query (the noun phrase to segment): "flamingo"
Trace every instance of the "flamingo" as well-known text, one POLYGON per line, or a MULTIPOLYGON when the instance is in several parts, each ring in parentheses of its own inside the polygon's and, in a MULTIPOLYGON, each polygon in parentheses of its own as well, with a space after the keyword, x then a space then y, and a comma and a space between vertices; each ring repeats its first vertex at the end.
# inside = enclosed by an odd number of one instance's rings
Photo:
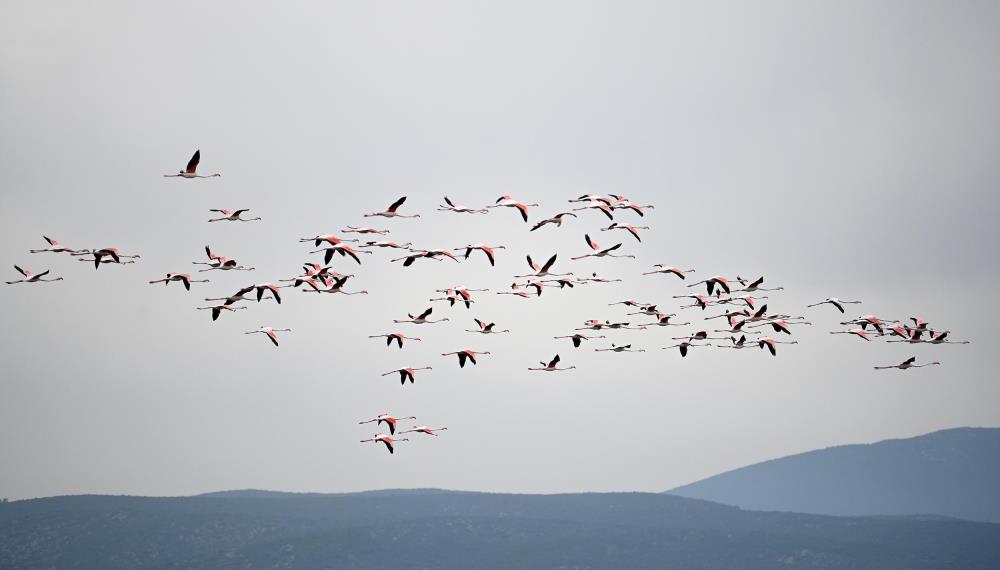
POLYGON ((722 330, 718 329, 711 331, 713 332, 732 333, 738 333, 742 332, 742 328, 746 323, 745 319, 731 324, 731 328, 722 330))
POLYGON ((846 331, 832 331, 828 334, 852 334, 857 336, 867 341, 871 340, 865 330, 860 328, 857 328, 846 331))
POLYGON ((757 340, 758 347, 762 349, 766 346, 768 350, 772 356, 776 356, 776 344, 798 344, 798 341, 779 341, 769 337, 762 337, 757 340))
POLYGON ((344 242, 350 242, 355 243, 360 240, 354 239, 343 239, 332 234, 321 234, 310 238, 300 238, 298 242, 314 242, 315 246, 319 247, 321 243, 325 242, 332 246, 338 245, 344 242))
POLYGON ((429 320, 427 317, 433 312, 433 307, 429 307, 422 313, 416 316, 408 313, 409 320, 394 320, 395 323, 431 324, 443 322, 450 320, 447 317, 436 320, 429 320))
POLYGON ((600 276, 595 272, 593 272, 590 277, 582 278, 584 281, 592 283, 604 283, 621 282, 621 279, 611 279, 600 276))
POLYGON ((597 348, 593 349, 597 352, 610 351, 619 353, 624 352, 645 352, 645 349, 639 349, 631 350, 631 344, 618 346, 618 345, 612 344, 610 348, 597 348))
POLYGON ((404 340, 418 341, 422 341, 422 338, 408 337, 404 334, 400 332, 395 332, 393 333, 388 333, 368 336, 371 338, 386 338, 386 343, 389 347, 395 339, 400 349, 403 347, 404 340))
POLYGON ((686 357, 689 349, 700 346, 693 344, 688 340, 672 346, 664 347, 662 349, 678 348, 680 353, 682 357, 686 357))
POLYGON ((397 218, 419 218, 420 214, 407 215, 399 214, 397 211, 400 206, 406 201, 407 197, 404 196, 393 202, 386 211, 364 214, 364 217, 374 217, 397 218))
POLYGON ((375 422, 377 427, 381 427, 381 423, 385 422, 389 426, 390 434, 395 434, 397 423, 399 420, 418 419, 414 416, 404 417, 393 417, 389 412, 385 412, 372 419, 360 422, 359 425, 375 422))
POLYGON ((614 198, 587 193, 574 199, 567 200, 568 202, 573 203, 593 202, 596 201, 602 202, 609 206, 614 202, 614 198))
POLYGON ((165 174, 164 177, 178 177, 190 179, 197 178, 205 178, 220 177, 221 173, 216 173, 206 176, 195 174, 200 161, 200 150, 196 150, 196 151, 186 166, 185 170, 181 170, 178 174, 165 174))
POLYGON ((436 436, 439 435, 433 432, 440 431, 449 429, 447 427, 433 428, 426 426, 414 426, 413 428, 400 432, 401 434, 412 433, 416 432, 423 433, 429 435, 436 436))
POLYGON ((601 231, 608 231, 618 229, 628 231, 636 240, 640 242, 642 241, 640 236, 638 230, 649 230, 650 228, 646 226, 634 226, 627 224, 622 224, 614 221, 609 227, 601 228, 601 231))
POLYGON ((704 310, 710 305, 714 304, 710 299, 702 295, 693 294, 691 295, 687 295, 673 296, 673 298, 691 298, 694 302, 690 305, 684 305, 680 308, 687 308, 698 307, 704 310))
POLYGON ((718 297, 716 303, 720 305, 741 302, 745 303, 750 309, 756 309, 756 300, 763 299, 768 299, 768 296, 762 296, 755 298, 749 295, 744 295, 737 297, 718 297))
POLYGON ((357 254, 371 254, 372 252, 368 250, 360 251, 350 246, 341 243, 336 245, 331 246, 317 250, 311 251, 308 253, 314 253, 325 252, 324 259, 324 264, 329 264, 332 259, 334 254, 338 253, 343 256, 348 256, 355 260, 360 266, 361 262, 357 254))
POLYGON ((60 277, 49 279, 43 278, 50 273, 50 270, 46 270, 40 273, 35 274, 16 265, 14 267, 23 277, 23 279, 15 281, 7 281, 6 284, 30 283, 49 282, 60 281, 64 279, 60 277))
POLYGON ((573 272, 559 274, 553 273, 550 271, 557 259, 557 254, 553 254, 544 265, 540 266, 532 260, 530 253, 526 257, 528 265, 536 273, 524 275, 516 275, 515 278, 542 277, 550 276, 555 277, 570 276, 573 272))
MULTIPOLYGON (((762 323, 751 325, 747 328, 752 328, 770 325, 776 333, 784 333, 790 335, 792 334, 788 326, 790 323, 783 319, 779 318, 779 319, 770 320, 762 323)), ((811 325, 812 323, 804 321, 799 321, 794 324, 800 324, 811 325)))
POLYGON ((702 283, 706 284, 708 295, 712 295, 716 285, 727 294, 731 292, 728 279, 722 276, 714 276, 710 278, 690 284, 688 287, 694 287, 702 283))
POLYGON ((563 278, 544 280, 539 281, 542 283, 557 283, 560 289, 567 287, 573 288, 577 284, 586 284, 586 281, 576 281, 574 282, 572 278, 561 277, 563 278))
POLYGON ((549 224, 553 224, 557 227, 561 227, 564 217, 569 216, 576 218, 579 216, 571 212, 560 212, 549 218, 540 221, 533 226, 529 231, 535 231, 549 224))
POLYGON ((249 286, 246 292, 256 289, 256 297, 258 304, 262 299, 265 293, 266 292, 270 292, 275 301, 279 304, 281 304, 281 298, 278 289, 288 287, 288 285, 281 285, 269 282, 268 283, 256 284, 249 286))
POLYGON ((253 299, 245 295, 254 289, 251 287, 246 287, 240 289, 235 293, 227 297, 217 298, 207 298, 203 300, 208 302, 223 301, 223 305, 231 305, 240 301, 249 301, 253 299))
MULTIPOLYGON (((727 311, 721 314, 704 317, 704 320, 710 320, 718 318, 724 318, 732 324, 733 320, 737 317, 742 317, 751 322, 761 319, 752 316, 746 309, 741 309, 737 311, 727 311)), ((767 305, 763 305, 755 314, 760 313, 762 316, 764 311, 766 311, 767 305)))
POLYGON ((208 279, 200 280, 192 280, 190 274, 184 273, 167 273, 165 278, 162 279, 149 281, 150 284, 163 283, 166 285, 173 281, 178 281, 183 283, 186 290, 190 290, 191 284, 192 282, 199 283, 205 283, 210 281, 208 279))
POLYGON ((675 314, 667 314, 659 313, 655 316, 657 317, 657 321, 643 326, 683 326, 690 325, 690 322, 678 323, 672 323, 668 320, 675 314))
POLYGON ((192 264, 199 265, 207 265, 208 269, 198 270, 201 272, 216 270, 226 270, 253 271, 254 267, 246 267, 241 265, 234 259, 229 259, 224 256, 217 255, 211 250, 210 246, 205 245, 205 249, 209 262, 192 262, 192 264))
POLYGON ((737 274, 736 280, 744 287, 739 290, 744 292, 767 291, 774 291, 783 290, 784 287, 765 288, 761 287, 764 281, 763 275, 751 283, 737 274))
POLYGON ((846 312, 843 305, 848 304, 859 304, 863 301, 845 301, 835 297, 828 297, 822 301, 808 305, 806 307, 814 307, 829 303, 838 309, 842 313, 846 312))
POLYGON ((442 261, 442 258, 448 258, 456 262, 460 262, 451 251, 443 249, 436 249, 432 250, 413 250, 412 254, 402 257, 390 260, 392 262, 403 261, 403 267, 409 267, 418 259, 433 259, 437 261, 442 261))
POLYGON ((358 247, 363 248, 369 248, 374 247, 398 249, 409 249, 413 242, 407 242, 402 244, 390 241, 368 241, 358 247))
POLYGON ((237 310, 248 309, 244 306, 234 307, 225 304, 221 305, 217 305, 206 307, 196 307, 197 310, 212 310, 212 320, 216 321, 224 310, 233 312, 237 310))
POLYGON ((479 352, 468 349, 459 351, 451 352, 441 354, 442 356, 457 355, 459 360, 460 368, 464 368, 466 361, 470 361, 473 365, 477 365, 476 356, 490 355, 490 352, 479 352))
POLYGON ((557 354, 547 363, 543 361, 539 363, 543 366, 540 368, 528 368, 529 371, 542 371, 549 372, 570 370, 576 368, 576 365, 562 368, 558 368, 557 365, 560 361, 560 356, 557 354))
POLYGON ((106 247, 95 250, 82 250, 70 255, 85 255, 89 254, 94 256, 94 260, 85 260, 88 261, 93 261, 95 265, 95 269, 99 269, 103 258, 110 258, 115 263, 121 263, 121 259, 136 259, 140 258, 140 255, 127 255, 121 254, 117 248, 113 247, 106 247))
POLYGON ((362 442, 379 442, 383 443, 392 455, 394 452, 394 446, 397 442, 404 441, 409 441, 407 438, 395 439, 386 434, 375 434, 372 439, 360 440, 362 442))
POLYGON ((606 202, 595 200, 589 203, 585 206, 578 208, 573 208, 573 211, 598 210, 608 217, 608 219, 613 220, 614 216, 611 208, 606 202))
POLYGON ((471 303, 475 302, 472 298, 471 292, 488 292, 490 289, 475 289, 457 286, 451 289, 441 290, 436 290, 436 292, 445 293, 447 296, 443 298, 431 299, 429 301, 440 301, 442 300, 449 301, 449 306, 454 306, 455 302, 464 302, 467 309, 471 307, 471 303))
POLYGON ((861 326, 862 330, 867 330, 867 325, 872 325, 876 330, 880 336, 884 334, 883 321, 874 315, 866 315, 853 320, 840 323, 843 325, 855 324, 861 326))
POLYGON ((585 234, 585 241, 594 253, 587 254, 570 258, 573 260, 577 260, 592 257, 607 257, 630 258, 635 258, 635 255, 615 255, 613 252, 621 247, 621 242, 615 245, 607 248, 602 249, 599 245, 590 238, 589 234, 585 234))
POLYGON ((210 209, 209 211, 221 214, 221 217, 208 220, 208 222, 227 221, 241 222, 260 221, 261 217, 249 218, 242 218, 241 215, 246 212, 250 212, 250 209, 241 209, 233 211, 222 209, 210 209))
POLYGON ((477 318, 473 318, 479 328, 478 330, 466 330, 466 332, 471 332, 483 334, 494 334, 509 333, 510 331, 506 329, 502 330, 496 330, 494 322, 487 323, 477 318))
POLYGON ((313 289, 304 289, 301 291, 308 293, 313 292, 317 293, 338 294, 351 295, 368 294, 368 290, 363 290, 352 292, 344 291, 342 288, 347 281, 352 276, 344 276, 330 280, 323 278, 323 283, 328 287, 321 290, 313 279, 306 279, 302 280, 313 289))
POLYGON ((618 197, 617 201, 610 206, 611 210, 628 209, 633 211, 641 217, 644 217, 644 209, 654 209, 654 205, 641 205, 635 204, 623 197, 618 197))
MULTIPOLYGON (((664 314, 657 310, 657 305, 644 305, 646 306, 641 306, 637 312, 627 313, 628 316, 637 315, 655 316, 664 314)), ((670 316, 676 316, 676 314, 670 314, 670 316)))
POLYGON ((387 229, 382 229, 382 230, 371 227, 361 227, 347 226, 347 229, 342 230, 342 233, 376 234, 381 235, 386 235, 391 232, 387 229))
MULTIPOLYGON (((532 296, 528 291, 520 286, 516 283, 512 283, 509 291, 498 291, 497 294, 502 295, 513 295, 518 296, 522 298, 528 298, 532 296)), ((537 295, 535 296, 540 296, 541 292, 540 282, 537 288, 537 295)))
POLYGON ((382 377, 398 373, 400 376, 401 385, 404 385, 408 378, 412 385, 415 381, 415 377, 414 372, 421 370, 430 370, 433 368, 429 366, 425 367, 421 367, 417 368, 409 367, 395 370, 382 374, 382 377))
POLYGON ((460 205, 451 200, 449 197, 445 196, 444 199, 445 205, 439 206, 438 211, 450 211, 458 213, 488 213, 488 210, 484 208, 472 208, 460 205))
POLYGON ((258 330, 250 331, 245 332, 244 334, 255 334, 260 333, 265 334, 276 347, 279 346, 277 335, 276 332, 291 332, 291 329, 275 329, 271 327, 267 326, 261 326, 258 330))
POLYGON ((935 365, 940 365, 941 363, 936 361, 918 365, 916 363, 916 356, 909 358, 901 363, 896 365, 878 366, 874 366, 874 370, 895 369, 906 370, 910 368, 917 368, 935 365))
POLYGON ((672 337, 672 340, 686 340, 690 342, 698 340, 725 340, 725 337, 708 337, 708 330, 702 330, 693 333, 686 337, 672 337))
POLYGON ((588 336, 581 334, 577 333, 572 335, 564 336, 557 336, 552 338, 557 339, 564 339, 568 338, 572 340, 574 347, 579 348, 583 340, 603 339, 607 337, 602 335, 598 336, 588 336))
POLYGON ((610 303, 609 302, 608 306, 623 305, 630 307, 636 307, 649 306, 648 303, 639 302, 634 299, 628 299, 616 302, 610 303))
POLYGON ((495 204, 487 206, 487 208, 502 207, 510 207, 515 208, 519 211, 521 216, 526 224, 528 221, 528 207, 537 207, 539 204, 525 204, 512 199, 509 195, 504 195, 497 199, 495 204))
POLYGON ((661 263, 653 266, 658 268, 657 270, 643 273, 643 275, 662 274, 673 274, 683 280, 686 279, 684 274, 694 272, 694 269, 683 270, 666 264, 661 263))
POLYGON ((44 252, 63 253, 63 252, 73 254, 79 251, 60 244, 58 241, 46 236, 42 236, 45 241, 49 244, 49 247, 42 249, 37 249, 29 250, 30 253, 40 253, 44 252))
POLYGON ((746 343, 746 335, 742 335, 738 340, 735 336, 731 336, 730 339, 732 344, 728 345, 712 345, 720 348, 741 349, 748 348, 754 345, 746 343))
POLYGON ((492 267, 495 266, 495 250, 501 249, 505 249, 505 246, 501 245, 497 246, 490 246, 482 244, 477 245, 467 245, 463 247, 457 247, 456 250, 465 250, 464 258, 468 259, 471 254, 474 250, 480 250, 486 255, 492 267))

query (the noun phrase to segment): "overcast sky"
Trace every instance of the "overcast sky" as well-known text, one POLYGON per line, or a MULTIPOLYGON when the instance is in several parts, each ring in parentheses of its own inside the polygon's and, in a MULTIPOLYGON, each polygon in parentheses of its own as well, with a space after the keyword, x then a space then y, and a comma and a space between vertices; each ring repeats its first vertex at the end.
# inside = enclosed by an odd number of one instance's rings
POLYGON ((177 494, 252 487, 313 492, 416 486, 515 492, 660 491, 756 461, 839 444, 913 435, 956 426, 1000 426, 1000 383, 995 368, 997 244, 1000 243, 1000 6, 995 2, 14 2, 0 21, 0 258, 5 280, 17 278, 12 265, 52 270, 63 282, 0 288, 0 497, 20 498, 75 493, 177 494), (363 222, 362 215, 409 195, 404 209, 422 218, 370 222, 419 247, 454 247, 470 242, 506 244, 494 269, 477 255, 466 264, 424 262, 404 270, 383 250, 336 268, 357 274, 347 289, 368 289, 369 296, 313 296, 285 289, 286 302, 253 304, 216 322, 194 306, 246 284, 290 277, 315 256, 297 239, 363 222), (639 275, 659 261, 698 269, 696 276, 766 275, 767 285, 787 287, 767 300, 772 311, 806 315, 816 324, 793 329, 800 345, 780 347, 777 359, 761 351, 695 350, 685 359, 660 349, 672 336, 701 327, 701 313, 670 297, 691 292, 673 277, 639 275), (620 193, 655 207, 643 242, 597 230, 608 222, 597 213, 531 233, 512 210, 466 217, 434 210, 443 195, 483 206, 505 192, 541 207, 532 209, 533 220, 569 207, 565 199, 585 193, 620 193), (434 290, 461 284, 498 290, 527 269, 523 254, 560 254, 557 271, 598 272, 625 282, 548 291, 538 300, 483 294, 472 310, 435 308, 448 324, 393 326, 392 320, 427 307, 434 290), (905 346, 832 335, 841 316, 832 308, 804 306, 830 295, 865 300, 849 313, 923 318, 973 345, 905 346), (612 338, 576 349, 552 335, 567 334, 585 319, 623 319, 624 309, 606 303, 633 297, 697 320, 694 327, 608 333, 612 338), (412 434, 394 455, 357 441, 372 435, 357 422, 385 411, 450 428, 438 438, 412 434), (167 273, 193 270, 205 244, 258 269, 252 273, 209 273, 212 282, 184 288, 147 285, 167 273), (143 255, 139 264, 95 269, 68 257, 26 251, 43 246, 42 233, 79 248, 114 246, 143 255), (639 259, 569 261, 586 250, 584 232, 639 259), (199 147, 203 172, 223 172, 221 179, 166 179, 199 147), (209 208, 252 208, 253 224, 208 224, 209 208), (426 340, 390 350, 367 335, 402 330, 426 340), (261 325, 292 328, 279 347, 241 333, 261 325), (434 366, 405 387, 380 373, 403 366, 434 366), (557 353, 576 370, 555 375, 524 370, 557 353), (493 351, 470 369, 439 353, 469 348, 493 351), (920 370, 873 372, 912 355, 944 364, 920 370), (514 333, 486 337, 466 333, 474 316, 514 333), (633 343, 643 354, 593 353, 599 342, 633 343))

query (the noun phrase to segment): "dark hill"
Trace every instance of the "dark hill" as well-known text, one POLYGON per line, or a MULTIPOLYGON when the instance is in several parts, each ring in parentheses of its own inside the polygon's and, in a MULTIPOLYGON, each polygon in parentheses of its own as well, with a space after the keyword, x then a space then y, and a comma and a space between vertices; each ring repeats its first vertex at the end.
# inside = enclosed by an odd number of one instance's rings
POLYGON ((866 445, 847 445, 809 452, 755 464, 671 490, 670 494, 708 500, 749 509, 786 511, 835 515, 901 515, 934 514, 979 521, 1000 522, 1000 428, 960 428, 940 431, 908 439, 888 440, 866 445))

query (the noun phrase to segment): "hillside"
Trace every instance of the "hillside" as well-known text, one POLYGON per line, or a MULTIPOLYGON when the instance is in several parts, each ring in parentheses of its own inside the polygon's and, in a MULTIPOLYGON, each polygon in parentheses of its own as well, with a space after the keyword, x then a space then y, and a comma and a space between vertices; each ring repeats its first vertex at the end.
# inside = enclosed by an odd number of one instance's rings
POLYGON ((914 438, 890 440, 864 445, 845 445, 781 458, 734 470, 668 491, 674 495, 708 500, 749 509, 837 515, 891 515, 936 514, 977 521, 1000 522, 1000 428, 959 428, 935 432, 914 438))
POLYGON ((321 568, 763 568, 981 568, 1000 568, 1000 525, 936 518, 841 518, 799 514, 755 512, 663 494, 502 495, 428 490, 420 493, 305 495, 254 492, 180 498, 77 496, 29 500, 0 505, 0 568, 154 568, 177 567, 239 568, 280 567, 321 568))

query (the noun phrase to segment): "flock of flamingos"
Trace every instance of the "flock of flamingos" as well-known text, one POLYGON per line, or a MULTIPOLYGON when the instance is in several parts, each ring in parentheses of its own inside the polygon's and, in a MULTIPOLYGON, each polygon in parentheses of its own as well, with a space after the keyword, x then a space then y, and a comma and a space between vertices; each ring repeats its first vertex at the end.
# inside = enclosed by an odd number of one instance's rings
MULTIPOLYGON (((687 284, 688 288, 702 287, 704 291, 672 296, 689 302, 678 308, 720 311, 704 317, 705 322, 717 320, 717 328, 697 329, 671 339, 679 342, 662 349, 677 349, 682 358, 692 349, 707 347, 738 350, 756 347, 776 356, 778 344, 797 344, 797 340, 779 340, 775 337, 792 338, 794 329, 812 324, 803 317, 769 312, 758 292, 777 291, 783 287, 764 288, 764 277, 753 279, 716 275, 687 284)), ((353 275, 336 272, 329 263, 338 255, 361 264, 361 257, 376 248, 398 249, 402 256, 391 260, 408 267, 417 262, 469 260, 472 255, 482 255, 492 266, 502 245, 470 244, 452 249, 415 249, 412 243, 399 243, 382 239, 390 230, 348 225, 341 233, 361 236, 349 239, 328 233, 299 239, 320 248, 309 253, 322 255, 323 263, 305 262, 302 274, 272 282, 249 284, 228 296, 205 299, 213 304, 197 309, 210 311, 213 322, 226 312, 248 309, 242 302, 271 299, 281 304, 281 288, 300 288, 306 292, 351 295, 368 293, 362 290, 348 291, 344 288, 353 275)), ((617 213, 643 218, 652 205, 637 205, 621 195, 587 195, 567 200, 573 207, 530 225, 530 231, 561 227, 567 219, 585 215, 606 217, 611 223, 599 231, 621 236, 624 241, 604 246, 585 233, 585 253, 570 259, 636 257, 622 251, 625 242, 640 240, 647 228, 615 220, 617 213)), ((904 320, 882 319, 870 313, 839 323, 848 328, 829 333, 851 335, 866 343, 876 338, 901 343, 966 344, 970 341, 951 341, 947 330, 932 329, 927 322, 914 316, 904 320)), ((677 314, 664 311, 656 304, 629 299, 613 303, 630 309, 630 322, 586 320, 574 332, 554 339, 568 339, 576 349, 590 341, 608 338, 602 332, 622 329, 645 330, 651 327, 693 327, 691 322, 674 322, 677 314)), ((499 294, 528 298, 541 297, 546 288, 572 288, 579 285, 613 282, 594 273, 584 277, 554 271, 559 257, 556 253, 540 264, 527 254, 528 273, 512 277, 516 280, 499 294)), ((64 253, 94 264, 96 270, 107 264, 135 264, 140 255, 123 253, 116 247, 76 250, 43 236, 49 247, 29 252, 64 253)), ((483 207, 466 207, 446 197, 438 211, 472 215, 488 214, 492 209, 510 208, 528 225, 530 209, 538 204, 525 204, 506 195, 483 207)), ((398 421, 417 419, 384 413, 360 423, 386 424, 388 431, 361 442, 383 443, 391 454, 395 444, 408 438, 396 438, 398 421)), ((203 266, 199 273, 214 271, 247 271, 254 270, 205 246, 206 260, 192 263, 203 266)), ((441 295, 429 301, 470 307, 485 289, 453 288, 435 291, 441 295)), ((658 263, 643 276, 656 275, 687 281, 687 275, 696 271, 658 263)), ((421 215, 400 213, 407 197, 401 197, 383 211, 365 214, 366 218, 416 218, 421 215)), ((250 209, 218 210, 209 222, 250 222, 262 219, 245 217, 250 209)), ((15 264, 22 278, 6 284, 55 282, 64 278, 50 276, 49 269, 36 274, 15 264)), ((203 176, 197 173, 201 151, 196 151, 183 171, 163 176, 189 179, 220 177, 218 173, 203 176)), ((178 271, 148 282, 152 284, 178 282, 189 291, 193 283, 208 282, 178 271)), ((441 354, 456 357, 460 367, 473 364, 491 352, 465 349, 441 354)), ((447 322, 448 318, 432 319, 433 307, 393 323, 420 325, 447 322)), ((557 354, 527 370, 552 373, 573 370, 575 366, 560 367, 561 357, 557 354)), ((397 330, 369 337, 384 338, 388 347, 422 340, 397 330)), ((467 331, 483 335, 510 333, 508 329, 498 329, 496 323, 475 319, 476 328, 467 331)), ((393 369, 382 376, 399 375, 400 383, 414 382, 416 373, 431 367, 393 369)), ((262 334, 277 348, 280 334, 291 330, 263 326, 246 334, 262 334)), ((919 364, 913 356, 896 365, 875 366, 875 370, 916 368, 941 364, 937 361, 919 364)), ((827 305, 843 314, 847 305, 862 303, 830 297, 807 307, 827 305)), ((599 352, 646 352, 629 344, 607 344, 593 349, 599 352)), ((420 433, 435 436, 446 427, 413 426, 398 433, 420 433)))

